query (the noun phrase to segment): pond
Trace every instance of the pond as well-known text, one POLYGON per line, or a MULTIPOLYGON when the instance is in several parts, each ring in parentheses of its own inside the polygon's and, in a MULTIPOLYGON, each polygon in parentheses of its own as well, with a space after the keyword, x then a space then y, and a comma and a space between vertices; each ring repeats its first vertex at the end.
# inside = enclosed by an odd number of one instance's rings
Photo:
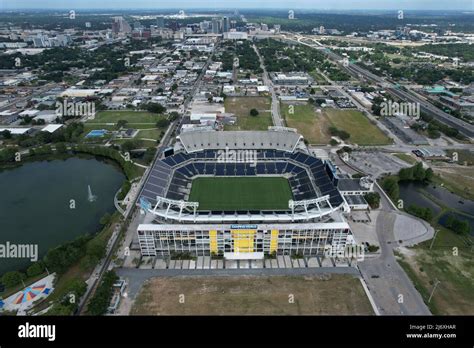
MULTIPOLYGON (((115 212, 114 196, 126 178, 116 163, 90 156, 60 160, 28 162, 16 168, 0 170, 0 244, 34 244, 38 246, 39 259, 45 255, 49 249, 74 239, 81 235, 97 233, 100 229, 100 219, 104 214, 115 212)), ((5 258, 0 260, 0 274, 12 270, 16 270, 28 267, 30 260, 25 258, 5 258)))

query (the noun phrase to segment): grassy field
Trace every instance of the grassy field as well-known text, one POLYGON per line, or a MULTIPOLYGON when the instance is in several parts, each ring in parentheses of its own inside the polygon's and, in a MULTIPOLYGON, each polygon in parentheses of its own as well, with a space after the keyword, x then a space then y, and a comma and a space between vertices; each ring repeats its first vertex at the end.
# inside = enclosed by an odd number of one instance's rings
POLYGON ((446 150, 446 155, 451 158, 453 158, 453 153, 457 152, 457 156, 458 158, 457 163, 464 165, 470 166, 474 166, 474 153, 473 151, 465 150, 446 150))
POLYGON ((131 123, 150 123, 154 124, 163 116, 142 111, 102 111, 98 112, 93 120, 90 120, 86 123, 116 123, 120 120, 125 120, 131 123))
POLYGON ((323 110, 323 114, 328 118, 329 122, 340 130, 344 130, 350 134, 349 142, 353 144, 364 145, 382 145, 391 144, 392 140, 381 131, 376 125, 372 124, 368 118, 360 112, 355 110, 344 110, 327 108, 323 110))
POLYGON ((408 154, 404 153, 394 153, 393 155, 398 158, 409 164, 413 165, 417 163, 417 160, 412 156, 408 154))
POLYGON ((305 277, 291 276, 253 277, 249 276, 233 277, 181 277, 155 278, 145 283, 132 308, 131 315, 357 315, 372 315, 373 311, 361 285, 359 279, 346 275, 321 275, 320 277, 310 276, 305 277), (184 304, 179 301, 179 295, 184 295, 184 304))
POLYGON ((232 113, 236 115, 237 121, 235 125, 229 125, 225 127, 225 130, 267 130, 269 126, 272 126, 271 109, 271 99, 267 97, 228 97, 225 101, 225 111, 228 113, 232 113), (259 116, 250 116, 250 110, 254 108, 259 111, 259 116))
POLYGON ((426 304, 436 280, 440 281, 431 301, 428 305, 433 314, 444 315, 474 315, 474 258, 471 247, 473 241, 471 237, 461 237, 446 229, 441 228, 430 251, 430 240, 402 254, 399 263, 405 270, 422 296, 426 304), (453 247, 458 248, 458 254, 453 253, 453 247))
POLYGON ((314 70, 309 73, 318 84, 323 84, 327 83, 327 82, 322 75, 315 70, 314 70))
POLYGON ((141 129, 137 135, 136 137, 142 139, 149 139, 160 140, 161 138, 161 134, 163 131, 167 131, 164 129, 159 128, 155 129, 141 129))
POLYGON ((156 141, 139 139, 140 138, 134 138, 132 139, 116 139, 112 140, 112 143, 119 145, 124 143, 128 141, 137 141, 137 142, 139 145, 138 149, 139 148, 145 148, 152 147, 156 147, 157 144, 156 141))
POLYGON ((466 199, 474 200, 474 167, 470 166, 469 167, 451 166, 432 166, 433 170, 436 175, 434 177, 434 182, 441 184, 449 190, 453 192, 466 199))
POLYGON ((290 103, 281 103, 280 109, 288 127, 295 128, 299 131, 310 144, 326 144, 330 141, 331 137, 328 130, 330 124, 327 118, 322 114, 316 112, 311 104, 293 105, 293 113, 291 113, 290 103))
POLYGON ((293 198, 288 181, 284 178, 274 177, 262 178, 264 177, 217 177, 215 178, 199 178, 193 181, 189 201, 199 202, 199 210, 237 210, 241 209, 260 210, 287 209, 289 200, 293 198))

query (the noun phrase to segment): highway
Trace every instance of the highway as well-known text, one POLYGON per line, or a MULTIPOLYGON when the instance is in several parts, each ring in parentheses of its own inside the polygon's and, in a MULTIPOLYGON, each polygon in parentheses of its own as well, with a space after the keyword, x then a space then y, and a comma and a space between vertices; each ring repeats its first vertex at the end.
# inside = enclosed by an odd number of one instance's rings
MULTIPOLYGON (((351 63, 347 66, 343 66, 350 73, 360 78, 365 78, 374 82, 394 96, 408 102, 416 103, 420 103, 420 107, 421 111, 433 117, 440 122, 456 129, 462 134, 469 138, 474 138, 474 126, 448 114, 411 92, 404 91, 398 88, 391 82, 355 64, 351 63)), ((302 36, 298 34, 284 33, 281 36, 282 39, 301 44, 320 50, 325 53, 328 57, 342 66, 341 61, 343 60, 343 57, 331 51, 314 38, 302 36), (307 41, 313 42, 309 44, 307 41)))

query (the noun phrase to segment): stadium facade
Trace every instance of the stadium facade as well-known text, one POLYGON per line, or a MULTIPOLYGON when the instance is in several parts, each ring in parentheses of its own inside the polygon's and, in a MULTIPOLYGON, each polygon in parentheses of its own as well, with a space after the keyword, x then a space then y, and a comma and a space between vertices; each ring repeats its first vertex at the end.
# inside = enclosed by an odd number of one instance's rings
MULTIPOLYGON (((338 251, 355 243, 350 228, 345 218, 352 208, 338 188, 339 180, 336 169, 329 161, 323 161, 309 153, 301 135, 292 130, 283 128, 263 131, 237 132, 197 131, 184 133, 177 137, 173 154, 154 163, 140 194, 140 205, 145 223, 139 225, 137 231, 142 256, 167 257, 183 253, 199 256, 215 255, 229 259, 261 259, 270 254, 316 256, 338 251), (228 177, 256 178, 275 177, 286 178, 290 187, 292 196, 285 209, 247 209, 242 203, 238 208, 202 210, 199 201, 193 202, 189 200, 194 180, 204 178, 228 177)), ((353 188, 358 184, 345 177, 343 186, 350 186, 352 195, 370 190, 366 179, 358 191, 353 188)))

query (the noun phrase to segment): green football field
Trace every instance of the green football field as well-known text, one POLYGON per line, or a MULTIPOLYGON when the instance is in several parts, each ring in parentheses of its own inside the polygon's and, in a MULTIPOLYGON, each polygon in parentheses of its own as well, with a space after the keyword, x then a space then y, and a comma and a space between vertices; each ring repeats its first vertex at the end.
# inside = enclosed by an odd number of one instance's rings
POLYGON ((207 177, 203 178, 198 178, 193 181, 189 201, 195 202, 199 202, 199 210, 279 210, 288 208, 288 202, 292 197, 291 189, 287 179, 279 177, 207 177))

